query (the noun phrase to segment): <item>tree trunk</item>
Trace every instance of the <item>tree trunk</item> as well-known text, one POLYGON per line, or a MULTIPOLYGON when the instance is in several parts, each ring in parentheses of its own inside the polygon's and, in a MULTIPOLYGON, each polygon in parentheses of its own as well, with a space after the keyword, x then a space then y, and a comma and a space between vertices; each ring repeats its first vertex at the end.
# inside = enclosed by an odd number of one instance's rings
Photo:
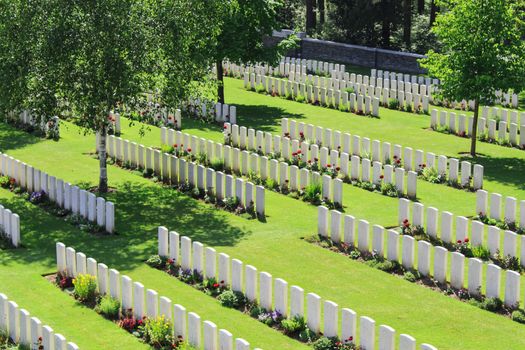
POLYGON ((471 148, 470 153, 472 157, 476 157, 476 152, 477 132, 478 119, 479 111, 479 101, 477 98, 474 102, 474 113, 472 130, 471 139, 471 148))
POLYGON ((315 0, 306 0, 306 31, 308 35, 310 35, 314 33, 316 28, 316 14, 314 10, 315 6, 315 0))
POLYGON ((433 0, 431 1, 430 18, 429 27, 433 27, 432 26, 435 21, 438 10, 438 8, 435 3, 435 0, 433 0))
POLYGON ((403 40, 407 49, 409 49, 411 45, 411 37, 412 15, 412 0, 404 0, 403 10, 404 14, 403 40))
POLYGON ((98 132, 99 136, 98 138, 99 142, 97 146, 97 149, 99 157, 99 166, 100 170, 99 181, 99 185, 98 187, 99 193, 106 193, 108 190, 107 166, 106 161, 107 156, 106 149, 106 144, 107 134, 106 127, 104 127, 98 132))
POLYGON ((318 0, 318 6, 319 18, 319 22, 322 27, 325 22, 325 0, 318 0))
POLYGON ((420 15, 424 13, 425 7, 425 0, 418 0, 418 14, 420 14, 420 15))
POLYGON ((221 104, 225 104, 224 91, 224 85, 223 72, 222 61, 218 60, 216 63, 217 78, 218 86, 218 91, 217 89, 218 96, 218 100, 221 104))
POLYGON ((389 48, 390 46, 390 33, 391 35, 390 28, 390 3, 389 5, 390 0, 382 0, 382 47, 385 48, 389 48))

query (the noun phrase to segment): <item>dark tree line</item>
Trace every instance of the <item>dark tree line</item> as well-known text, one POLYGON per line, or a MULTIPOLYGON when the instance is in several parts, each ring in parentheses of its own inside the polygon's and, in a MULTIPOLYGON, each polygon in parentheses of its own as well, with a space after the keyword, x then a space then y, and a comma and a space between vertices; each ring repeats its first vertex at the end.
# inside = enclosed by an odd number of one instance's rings
POLYGON ((306 31, 309 36, 331 40, 361 45, 420 52, 424 53, 431 47, 436 47, 435 37, 430 32, 430 28, 434 22, 439 9, 434 0, 285 0, 285 4, 280 13, 280 19, 286 27, 306 31))

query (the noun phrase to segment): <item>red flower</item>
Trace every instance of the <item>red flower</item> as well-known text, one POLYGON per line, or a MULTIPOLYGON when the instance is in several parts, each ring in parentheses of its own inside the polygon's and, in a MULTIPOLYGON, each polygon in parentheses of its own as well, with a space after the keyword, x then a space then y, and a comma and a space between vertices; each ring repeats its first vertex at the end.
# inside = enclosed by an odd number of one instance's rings
POLYGON ((225 126, 222 128, 227 129, 227 125, 223 125, 225 126))
POLYGON ((300 154, 301 154, 301 150, 299 150, 295 153, 300 154))
POLYGON ((395 159, 397 159, 397 156, 395 155, 392 157, 395 159))
POLYGON ((299 136, 304 136, 304 132, 301 131, 299 134, 301 135, 299 136))
POLYGON ((469 242, 469 238, 468 237, 464 239, 464 242, 467 243, 469 242))
POLYGON ((463 242, 461 240, 457 240, 457 243, 460 244, 463 242))
POLYGON ((318 160, 318 158, 314 158, 314 161, 317 162, 318 160))
POLYGON ((404 219, 403 222, 404 223, 408 222, 409 220, 408 219, 404 219))
POLYGON ((172 263, 173 265, 174 260, 173 262, 173 258, 172 260, 171 258, 167 260, 167 263, 171 265, 172 263))
POLYGON ((222 280, 221 279, 220 284, 224 284, 224 280, 222 280))
POLYGON ((177 148, 177 144, 175 144, 174 143, 173 148, 177 148))
POLYGON ((383 179, 384 177, 384 175, 380 175, 380 177, 378 178, 383 179))
POLYGON ((219 284, 218 283, 214 283, 213 286, 214 288, 218 288, 219 286, 219 284))
POLYGON ((401 162, 399 159, 395 162, 398 164, 402 163, 401 162))
POLYGON ((187 148, 187 152, 191 152, 193 150, 191 148, 187 148))
POLYGON ((336 171, 339 171, 340 169, 340 167, 336 167, 336 171))
POLYGON ((331 166, 331 164, 327 164, 327 167, 330 168, 331 166))
POLYGON ((39 336, 38 341, 42 341, 43 340, 41 336, 40 338, 39 336))
POLYGON ((296 153, 292 153, 292 155, 294 158, 297 154, 296 153))

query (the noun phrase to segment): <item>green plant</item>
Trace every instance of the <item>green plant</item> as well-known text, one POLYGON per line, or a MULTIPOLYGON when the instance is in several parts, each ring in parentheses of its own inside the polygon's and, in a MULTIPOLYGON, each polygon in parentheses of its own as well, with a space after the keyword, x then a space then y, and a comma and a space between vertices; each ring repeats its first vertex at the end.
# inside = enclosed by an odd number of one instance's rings
POLYGON ((304 200, 309 202, 314 203, 320 200, 322 189, 321 183, 317 182, 312 182, 304 188, 304 194, 303 196, 304 200))
POLYGON ((161 149, 162 153, 166 153, 171 154, 174 152, 174 149, 173 145, 162 144, 161 149))
POLYGON ((109 295, 104 295, 100 300, 99 304, 97 308, 97 309, 101 314, 110 319, 114 319, 118 318, 121 304, 119 300, 114 298, 109 295))
POLYGON ((482 301, 480 307, 483 309, 494 312, 501 310, 503 306, 503 302, 498 298, 486 298, 486 299, 482 301))
POLYGON ((165 259, 158 255, 151 255, 146 262, 146 264, 154 268, 160 268, 164 266, 166 261, 165 260, 165 259))
POLYGON ((80 274, 73 280, 74 290, 74 296, 80 301, 85 302, 89 301, 93 301, 96 295, 97 282, 95 277, 91 275, 87 274, 80 274))
POLYGON ((149 318, 145 319, 144 323, 140 328, 143 334, 144 340, 148 343, 158 348, 171 345, 173 340, 172 331, 172 326, 171 321, 167 320, 163 315, 156 318, 149 318))
POLYGON ((444 183, 446 180, 446 176, 442 174, 438 173, 437 169, 433 167, 427 167, 425 168, 424 168, 421 175, 423 179, 429 182, 434 183, 444 183))
POLYGON ((310 343, 314 341, 318 338, 317 334, 308 328, 305 329, 299 333, 298 338, 302 341, 308 343, 310 343))
POLYGON ((333 350, 334 348, 334 342, 330 339, 326 337, 322 336, 324 337, 321 337, 313 343, 313 346, 314 350, 333 350))
POLYGON ((210 167, 214 169, 216 171, 224 171, 225 165, 224 160, 219 158, 213 158, 210 162, 210 167))
POLYGON ((400 103, 398 99, 393 98, 389 98, 388 103, 388 108, 391 109, 395 109, 395 110, 399 109, 400 103))
POLYGON ((232 290, 225 290, 217 298, 221 305, 225 307, 232 308, 237 308, 241 306, 241 305, 245 303, 245 299, 243 294, 239 292, 236 292, 232 290))
POLYGON ((398 191, 396 187, 393 183, 382 183, 381 186, 381 193, 384 195, 391 197, 397 197, 399 196, 398 191))
POLYGON ((256 92, 259 93, 265 93, 266 91, 265 87, 261 84, 258 84, 255 89, 256 89, 256 92))
POLYGON ((279 188, 278 182, 273 179, 269 178, 265 180, 265 187, 271 190, 275 190, 275 189, 279 188))
POLYGON ((301 332, 306 329, 306 322, 304 318, 300 316, 294 316, 293 318, 285 319, 281 320, 281 325, 285 334, 289 335, 293 335, 298 333, 301 332))
POLYGON ((490 257, 490 252, 488 248, 483 246, 475 246, 471 248, 473 257, 482 259, 483 260, 488 260, 490 257))
POLYGON ((232 196, 224 199, 224 203, 225 209, 229 211, 233 211, 236 210, 240 203, 238 198, 234 196, 232 196))
POLYGON ((303 95, 299 94, 295 97, 295 101, 300 103, 304 103, 306 100, 306 99, 303 95))
POLYGON ((413 283, 417 281, 418 278, 416 276, 413 272, 409 271, 408 271, 404 273, 403 278, 408 281, 413 283))
POLYGON ((355 89, 352 87, 348 87, 343 90, 349 94, 349 95, 353 93, 355 93, 355 89))
POLYGON ((517 322, 520 323, 525 324, 525 312, 522 310, 516 310, 512 312, 511 316, 512 320, 517 322))
POLYGON ((4 188, 8 188, 10 185, 10 180, 9 176, 0 176, 0 187, 4 188))

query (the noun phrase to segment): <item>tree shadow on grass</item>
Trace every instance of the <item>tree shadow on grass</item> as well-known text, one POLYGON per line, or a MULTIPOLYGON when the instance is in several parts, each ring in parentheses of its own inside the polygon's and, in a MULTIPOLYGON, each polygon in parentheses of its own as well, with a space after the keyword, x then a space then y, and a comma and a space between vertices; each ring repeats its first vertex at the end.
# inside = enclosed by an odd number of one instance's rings
POLYGON ((277 107, 272 107, 265 105, 244 105, 236 104, 238 117, 237 117, 239 124, 248 127, 258 130, 271 132, 274 131, 276 126, 280 126, 281 118, 301 119, 305 118, 304 114, 292 113, 287 112, 285 109, 277 107))
POLYGON ((45 141, 45 139, 36 136, 22 130, 19 130, 10 125, 8 125, 3 120, 0 124, 0 152, 8 153, 10 149, 13 150, 23 148, 30 145, 45 141))
POLYGON ((466 160, 478 164, 483 165, 484 169, 484 173, 483 175, 484 179, 505 185, 513 186, 520 190, 525 190, 525 159, 507 157, 497 158, 483 155, 479 155, 474 159, 469 156, 460 157, 460 161, 466 160))
POLYGON ((6 201, 2 201, 3 205, 20 215, 22 242, 25 248, 0 251, 0 265, 7 265, 14 262, 31 264, 35 263, 49 267, 49 271, 53 271, 55 264, 55 243, 59 241, 111 267, 130 269, 141 264, 151 255, 157 253, 157 226, 162 225, 207 245, 232 246, 250 232, 243 228, 232 226, 228 221, 228 214, 209 205, 205 205, 174 190, 153 184, 143 184, 126 182, 118 186, 118 191, 107 196, 115 203, 117 224, 116 229, 118 234, 109 236, 96 236, 80 230, 72 225, 17 196, 6 201))

